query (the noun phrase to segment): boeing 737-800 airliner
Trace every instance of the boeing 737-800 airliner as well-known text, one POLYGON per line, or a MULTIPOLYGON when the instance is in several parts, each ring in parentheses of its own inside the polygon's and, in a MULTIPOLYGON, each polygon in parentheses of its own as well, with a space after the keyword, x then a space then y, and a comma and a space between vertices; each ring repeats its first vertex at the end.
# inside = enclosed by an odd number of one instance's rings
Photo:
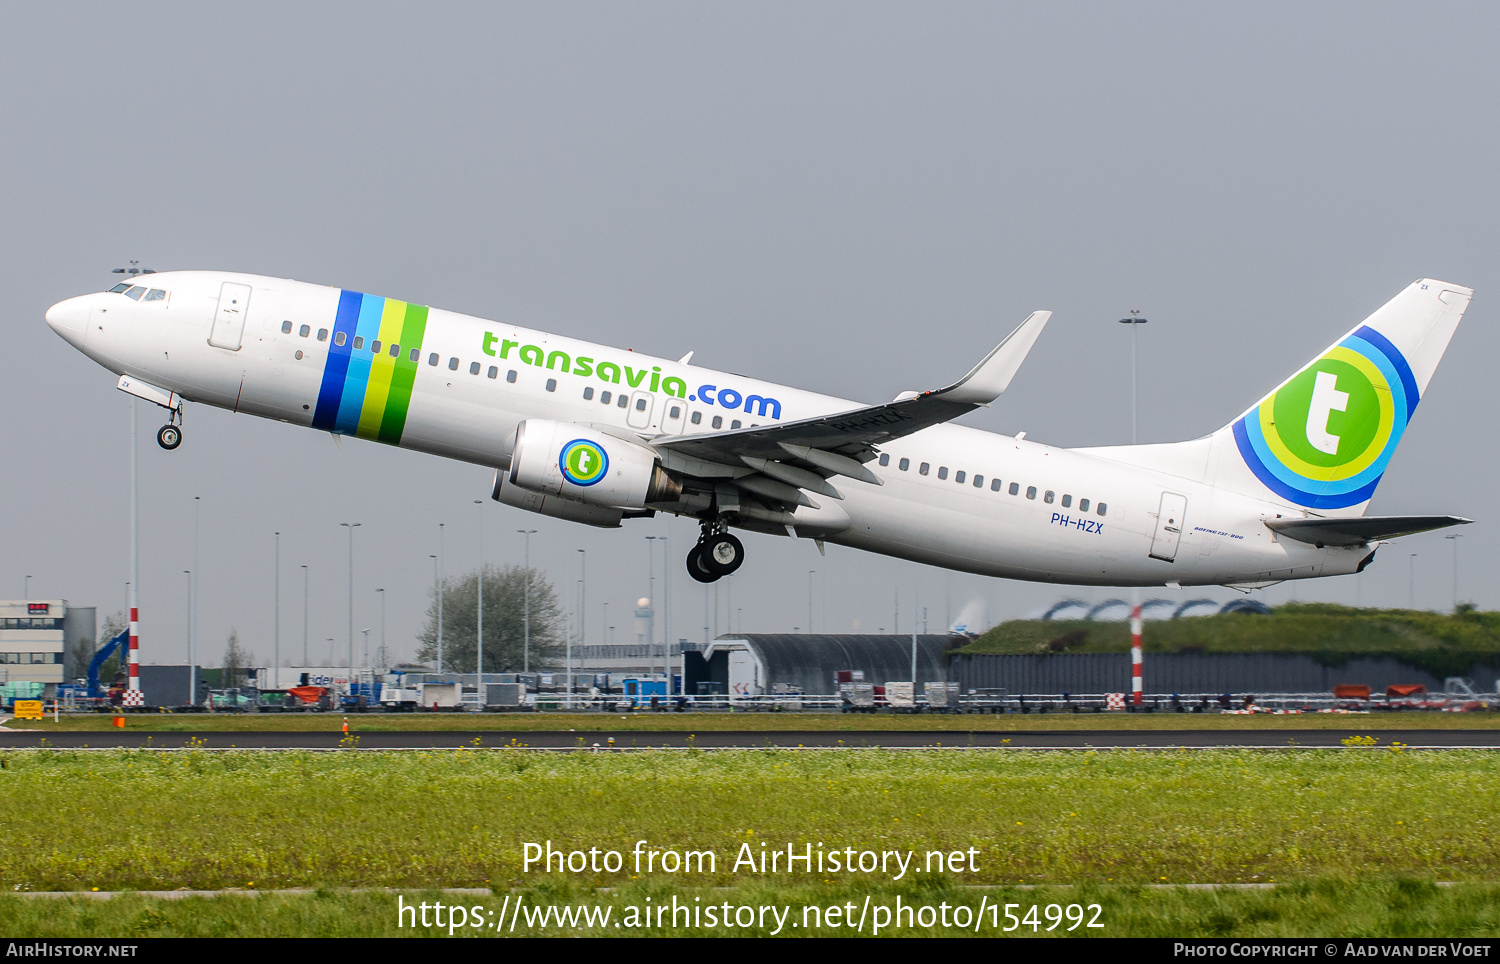
POLYGON ((534 512, 601 527, 663 511, 698 519, 703 534, 686 559, 690 574, 707 583, 738 569, 745 554, 731 527, 831 542, 952 569, 1016 579, 1095 585, 1266 585, 1286 579, 1355 573, 1368 564, 1381 540, 1467 521, 1453 516, 1370 517, 1363 513, 1471 297, 1471 289, 1432 280, 1416 281, 1240 416, 1207 438, 1178 443, 1069 450, 947 423, 1003 393, 1051 314, 1036 311, 964 377, 950 386, 870 406, 691 365, 691 355, 672 361, 360 292, 256 275, 185 271, 145 275, 53 305, 45 317, 57 334, 119 377, 118 388, 170 410, 157 441, 168 450, 180 444, 182 403, 192 401, 493 467, 492 499, 534 512))

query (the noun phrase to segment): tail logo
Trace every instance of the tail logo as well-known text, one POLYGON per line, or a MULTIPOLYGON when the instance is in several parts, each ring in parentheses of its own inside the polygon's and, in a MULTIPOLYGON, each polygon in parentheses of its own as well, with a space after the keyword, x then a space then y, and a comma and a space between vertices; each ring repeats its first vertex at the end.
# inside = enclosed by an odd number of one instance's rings
POLYGON ((1232 426, 1241 457, 1261 481, 1280 496, 1308 508, 1344 508, 1369 500, 1396 448, 1419 398, 1415 380, 1404 357, 1383 335, 1364 326, 1285 383, 1232 426))
POLYGON ((590 486, 602 480, 607 472, 608 466, 608 457, 602 447, 586 439, 576 439, 563 446, 559 460, 559 467, 567 481, 579 486, 590 486))

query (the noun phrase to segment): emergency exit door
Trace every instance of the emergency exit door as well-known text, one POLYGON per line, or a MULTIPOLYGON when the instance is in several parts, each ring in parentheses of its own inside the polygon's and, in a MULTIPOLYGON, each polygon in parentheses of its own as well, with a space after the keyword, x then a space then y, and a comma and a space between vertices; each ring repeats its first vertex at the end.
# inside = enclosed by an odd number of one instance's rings
POLYGON ((226 282, 221 285, 221 292, 217 305, 209 340, 209 345, 233 351, 239 350, 248 310, 252 288, 244 284, 226 282))
POLYGON ((1173 562, 1179 546, 1187 502, 1186 497, 1176 493, 1163 493, 1160 504, 1157 524, 1149 557, 1168 562, 1173 562))

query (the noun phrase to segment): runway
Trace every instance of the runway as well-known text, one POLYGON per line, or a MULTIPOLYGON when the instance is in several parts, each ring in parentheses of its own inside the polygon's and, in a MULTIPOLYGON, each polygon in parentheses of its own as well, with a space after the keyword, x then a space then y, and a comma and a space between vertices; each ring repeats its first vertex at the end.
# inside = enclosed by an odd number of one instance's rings
POLYGON ((1377 731, 1371 734, 1350 730, 1297 730, 1239 731, 1211 730, 1143 731, 1138 730, 970 732, 895 731, 847 732, 809 731, 610 731, 534 731, 530 732, 438 731, 363 732, 345 737, 341 732, 51 732, 0 730, 0 748, 96 749, 121 748, 176 750, 190 747, 208 750, 324 750, 519 749, 565 751, 643 750, 649 748, 742 749, 794 748, 847 749, 1022 749, 1331 748, 1402 745, 1412 749, 1500 749, 1500 730, 1437 730, 1377 731), (1376 742, 1345 743, 1355 737, 1376 742))

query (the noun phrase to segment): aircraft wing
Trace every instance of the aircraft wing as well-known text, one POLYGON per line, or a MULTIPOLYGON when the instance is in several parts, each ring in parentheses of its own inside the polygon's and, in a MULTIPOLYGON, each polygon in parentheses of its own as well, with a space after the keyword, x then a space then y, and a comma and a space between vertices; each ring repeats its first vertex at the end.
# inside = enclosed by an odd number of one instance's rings
POLYGON ((1355 546, 1456 525, 1470 524, 1473 520, 1454 516, 1370 516, 1366 517, 1320 519, 1308 518, 1266 520, 1265 524, 1279 535, 1302 542, 1321 546, 1355 546))
POLYGON ((949 386, 887 403, 803 420, 714 433, 662 438, 651 443, 661 450, 706 462, 749 466, 793 485, 796 468, 791 472, 766 469, 765 464, 798 461, 811 465, 820 476, 843 475, 878 484, 877 478, 860 464, 874 457, 874 446, 947 421, 991 402, 1006 389, 1050 317, 1050 311, 1035 311, 963 378, 949 386))

